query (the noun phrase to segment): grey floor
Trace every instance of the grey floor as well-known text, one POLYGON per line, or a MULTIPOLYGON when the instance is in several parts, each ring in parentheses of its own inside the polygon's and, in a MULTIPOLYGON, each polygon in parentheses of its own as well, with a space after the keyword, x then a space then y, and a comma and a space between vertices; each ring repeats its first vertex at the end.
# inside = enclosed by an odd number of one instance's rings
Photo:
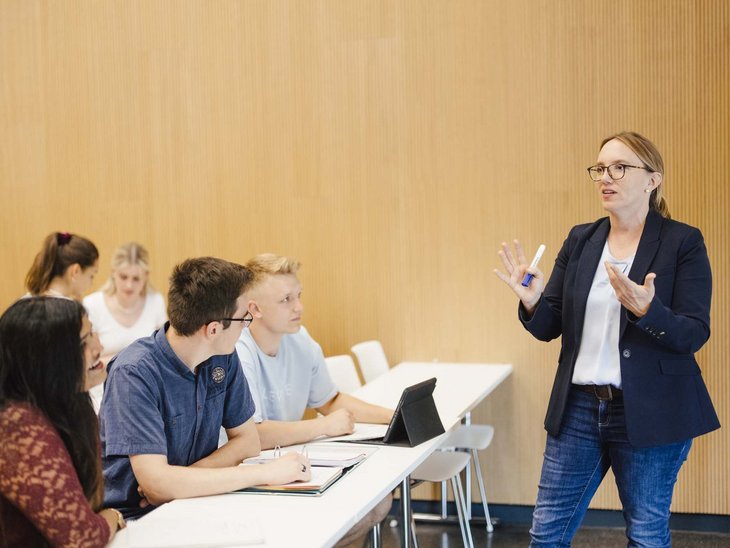
MULTIPOLYGON (((529 526, 499 525, 490 536, 482 526, 472 526, 472 533, 475 547, 502 548, 525 547, 529 545, 529 526)), ((439 525, 418 523, 416 527, 419 548, 453 548, 462 546, 461 534, 458 525, 439 525)), ((580 547, 601 548, 626 546, 626 538, 622 528, 600 528, 584 527, 579 530, 571 546, 580 547)), ((730 532, 725 534, 672 531, 672 547, 677 548, 730 548, 730 532)), ((387 519, 382 525, 382 548, 394 548, 400 546, 400 527, 390 527, 387 519)), ((364 546, 363 542, 350 545, 356 547, 364 546)))

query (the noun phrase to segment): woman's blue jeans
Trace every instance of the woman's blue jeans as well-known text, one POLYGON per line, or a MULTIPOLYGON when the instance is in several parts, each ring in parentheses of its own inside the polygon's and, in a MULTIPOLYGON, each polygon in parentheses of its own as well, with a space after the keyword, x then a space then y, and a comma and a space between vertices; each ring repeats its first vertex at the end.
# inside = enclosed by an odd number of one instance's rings
POLYGON ((687 457, 692 440, 649 448, 634 448, 627 440, 623 400, 601 401, 591 394, 572 389, 559 435, 555 437, 548 435, 531 531, 531 546, 550 547, 570 546, 571 541, 581 522, 592 498, 609 468, 613 469, 626 523, 626 533, 629 547, 670 547, 669 517, 673 488, 680 468, 687 457))

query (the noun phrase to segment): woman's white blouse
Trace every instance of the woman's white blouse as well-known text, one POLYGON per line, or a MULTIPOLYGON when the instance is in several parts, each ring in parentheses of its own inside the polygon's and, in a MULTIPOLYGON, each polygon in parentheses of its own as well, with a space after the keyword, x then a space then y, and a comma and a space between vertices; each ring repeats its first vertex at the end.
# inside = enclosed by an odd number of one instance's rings
POLYGON ((586 385, 590 384, 603 385, 609 384, 621 389, 620 355, 618 346, 621 306, 609 281, 604 262, 609 262, 616 265, 627 275, 630 270, 635 256, 622 260, 615 259, 609 251, 608 242, 606 242, 594 276, 591 288, 588 296, 580 347, 572 378, 574 384, 586 385))

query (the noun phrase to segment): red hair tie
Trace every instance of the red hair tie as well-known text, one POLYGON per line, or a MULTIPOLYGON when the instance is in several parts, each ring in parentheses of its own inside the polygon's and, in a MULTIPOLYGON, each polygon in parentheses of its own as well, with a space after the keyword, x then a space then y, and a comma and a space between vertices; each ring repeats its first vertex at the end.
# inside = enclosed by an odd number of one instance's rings
POLYGON ((61 246, 69 243, 72 236, 70 233, 66 232, 59 232, 57 235, 57 243, 61 246))

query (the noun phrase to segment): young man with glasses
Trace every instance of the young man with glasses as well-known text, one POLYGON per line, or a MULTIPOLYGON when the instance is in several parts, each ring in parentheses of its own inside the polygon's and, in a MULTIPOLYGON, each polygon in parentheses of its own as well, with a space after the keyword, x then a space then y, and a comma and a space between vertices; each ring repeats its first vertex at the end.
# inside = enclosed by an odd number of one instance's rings
POLYGON ((240 460, 260 453, 260 441, 253 421, 254 403, 234 348, 243 329, 252 319, 246 310, 247 300, 244 294, 253 278, 248 268, 215 258, 187 259, 175 268, 170 279, 168 310, 169 322, 150 336, 140 339, 119 353, 111 362, 100 414, 103 470, 105 482, 105 503, 121 510, 126 518, 135 518, 170 500, 223 493, 258 484, 280 484, 309 479, 311 471, 306 457, 292 453, 267 465, 239 467, 240 460), (218 449, 218 435, 221 425, 226 431, 229 441, 218 449))
MULTIPOLYGON (((247 310, 254 317, 251 325, 243 331, 236 347, 256 408, 253 416, 263 449, 308 442, 321 436, 337 436, 353 432, 355 422, 388 424, 392 418, 393 410, 370 404, 352 396, 338 392, 327 371, 322 350, 301 324, 303 309, 301 298, 302 290, 297 274, 300 264, 292 259, 271 254, 261 254, 252 259, 245 265, 253 273, 253 280, 247 294, 247 310), (306 407, 315 409, 323 416, 308 420, 301 420, 306 407)), ((387 496, 337 544, 345 545, 368 530, 384 518, 391 506, 392 497, 387 496)))

